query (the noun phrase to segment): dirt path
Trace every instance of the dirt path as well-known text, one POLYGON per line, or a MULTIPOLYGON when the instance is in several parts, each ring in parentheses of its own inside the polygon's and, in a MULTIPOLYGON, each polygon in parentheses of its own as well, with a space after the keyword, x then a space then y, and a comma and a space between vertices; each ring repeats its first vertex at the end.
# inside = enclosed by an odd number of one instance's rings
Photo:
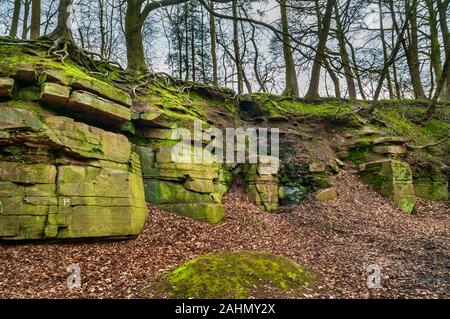
POLYGON ((384 199, 350 173, 343 171, 336 179, 340 195, 338 199, 325 204, 317 203, 311 195, 300 207, 284 209, 281 214, 261 214, 239 185, 235 185, 225 199, 226 218, 222 224, 215 226, 194 221, 152 208, 150 217, 144 231, 138 239, 117 242, 50 244, 0 245, 0 297, 51 298, 55 297, 122 298, 139 296, 142 285, 182 263, 198 255, 213 251, 258 250, 282 254, 292 258, 320 275, 320 280, 315 287, 296 296, 286 295, 281 297, 315 298, 375 298, 379 297, 450 298, 450 208, 448 204, 418 201, 417 214, 410 216, 397 209, 389 200, 384 199), (81 267, 83 288, 79 290, 69 290, 66 285, 66 266, 77 263, 81 267), (382 280, 380 289, 368 289, 366 285, 368 265, 376 265, 381 268, 382 280))

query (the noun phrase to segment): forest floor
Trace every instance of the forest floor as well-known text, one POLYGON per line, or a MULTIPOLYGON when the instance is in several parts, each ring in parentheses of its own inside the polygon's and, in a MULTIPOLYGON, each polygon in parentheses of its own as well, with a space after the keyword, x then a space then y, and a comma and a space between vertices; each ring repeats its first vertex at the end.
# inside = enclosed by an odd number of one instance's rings
POLYGON ((226 217, 220 225, 214 225, 198 222, 150 207, 150 216, 143 232, 137 239, 111 242, 71 243, 48 243, 12 245, 0 244, 0 298, 118 298, 143 297, 142 290, 158 277, 194 257, 208 252, 254 250, 280 254, 291 258, 318 274, 319 279, 315 285, 299 293, 279 292, 268 292, 268 296, 291 298, 450 298, 450 206, 446 203, 431 203, 419 199, 416 214, 406 215, 389 200, 382 197, 358 179, 356 175, 347 169, 334 178, 340 195, 337 199, 326 203, 318 203, 312 193, 301 206, 282 209, 280 214, 260 213, 240 184, 234 185, 225 199, 226 217), (67 274, 66 267, 71 264, 78 264, 81 268, 82 288, 69 290, 66 284, 67 274), (381 269, 381 289, 367 289, 368 265, 378 265, 381 269))

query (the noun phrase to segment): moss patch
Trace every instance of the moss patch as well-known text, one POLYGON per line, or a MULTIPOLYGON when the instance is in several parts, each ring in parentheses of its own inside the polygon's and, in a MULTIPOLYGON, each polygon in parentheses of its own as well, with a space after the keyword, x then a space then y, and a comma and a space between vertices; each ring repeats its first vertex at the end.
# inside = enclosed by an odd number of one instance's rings
POLYGON ((238 298, 264 297, 264 291, 267 286, 284 290, 299 290, 314 282, 316 277, 302 266, 282 256, 256 252, 242 252, 240 253, 213 253, 198 257, 189 261, 161 278, 155 286, 156 295, 172 298, 204 298, 208 299, 227 298, 240 299, 238 298))
POLYGON ((306 101, 264 93, 256 93, 245 96, 241 98, 241 106, 246 104, 253 103, 257 109, 258 113, 273 117, 282 116, 313 116, 319 118, 329 118, 342 116, 349 113, 355 103, 351 104, 349 102, 336 100, 325 100, 318 103, 311 103, 306 101))

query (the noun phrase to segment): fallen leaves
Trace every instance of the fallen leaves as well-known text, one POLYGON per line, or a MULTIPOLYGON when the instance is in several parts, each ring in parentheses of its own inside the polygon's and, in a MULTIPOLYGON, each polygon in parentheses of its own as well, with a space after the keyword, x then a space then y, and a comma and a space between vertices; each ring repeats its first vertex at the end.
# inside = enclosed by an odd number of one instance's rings
POLYGON ((450 298, 450 256, 449 205, 444 203, 435 203, 419 200, 416 215, 405 214, 389 200, 380 196, 349 171, 342 171, 335 179, 340 197, 327 203, 318 203, 310 196, 298 207, 283 208, 280 214, 261 213, 240 184, 235 185, 225 199, 226 219, 218 226, 194 221, 150 206, 150 216, 143 232, 137 239, 111 242, 7 244, 0 245, 0 298, 126 298, 141 297, 141 290, 157 278, 186 261, 208 252, 252 250, 281 254, 291 258, 319 274, 319 283, 298 295, 278 291, 268 292, 268 296, 291 298, 450 298), (69 290, 66 284, 68 273, 65 268, 71 264, 78 264, 81 268, 82 289, 69 290), (381 289, 368 289, 366 283, 368 274, 367 267, 373 264, 380 266, 382 276, 381 289))

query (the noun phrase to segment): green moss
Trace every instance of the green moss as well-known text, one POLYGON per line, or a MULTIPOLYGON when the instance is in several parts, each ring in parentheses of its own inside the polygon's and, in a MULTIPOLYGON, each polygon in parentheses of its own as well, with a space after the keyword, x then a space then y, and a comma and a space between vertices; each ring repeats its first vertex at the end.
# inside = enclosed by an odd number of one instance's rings
POLYGON ((284 257, 260 252, 242 252, 240 253, 213 253, 198 257, 184 264, 163 277, 155 286, 156 295, 162 295, 172 298, 204 298, 208 299, 225 298, 231 298, 235 299, 253 297, 265 297, 265 285, 285 290, 299 290, 315 282, 316 276, 300 265, 284 257))
POLYGON ((43 113, 47 112, 40 106, 40 104, 33 102, 18 100, 12 100, 8 102, 8 106, 12 107, 13 108, 24 109, 36 112, 37 113, 43 113))
POLYGON ((446 137, 450 128, 450 123, 447 121, 436 119, 429 120, 424 126, 419 126, 415 124, 402 115, 398 110, 390 109, 380 109, 375 112, 375 115, 385 122, 389 126, 384 130, 394 135, 407 136, 416 145, 423 145, 428 143, 432 143, 439 139, 446 137))
POLYGON ((416 167, 413 173, 415 194, 419 197, 427 199, 433 201, 443 201, 449 199, 448 180, 446 175, 430 167, 428 168, 416 167))
POLYGON ((331 118, 337 116, 342 116, 348 113, 352 110, 352 106, 349 102, 334 100, 327 100, 320 103, 314 103, 304 102, 294 98, 282 97, 271 94, 254 93, 246 96, 241 99, 241 102, 248 103, 254 103, 266 116, 287 116, 291 115, 298 116, 312 116, 320 118, 331 118))
POLYGON ((369 153, 370 148, 367 146, 357 146, 359 147, 354 147, 350 149, 349 149, 347 157, 347 159, 351 161, 356 164, 360 164, 364 163, 368 161, 369 153))
MULTIPOLYGON (((108 79, 103 78, 97 78, 88 74, 85 70, 72 62, 68 60, 63 64, 46 56, 46 52, 42 50, 35 50, 39 56, 30 54, 25 52, 22 47, 12 44, 10 45, 2 45, 2 50, 0 50, 0 73, 3 72, 9 74, 14 73, 14 69, 18 66, 26 64, 34 64, 37 66, 41 66, 53 68, 63 71, 68 80, 75 79, 79 79, 91 81, 94 83, 107 83, 111 84, 114 77, 118 72, 113 66, 108 67, 108 79)), ((102 69, 106 66, 101 65, 102 69)), ((45 79, 40 79, 41 82, 45 79)))

